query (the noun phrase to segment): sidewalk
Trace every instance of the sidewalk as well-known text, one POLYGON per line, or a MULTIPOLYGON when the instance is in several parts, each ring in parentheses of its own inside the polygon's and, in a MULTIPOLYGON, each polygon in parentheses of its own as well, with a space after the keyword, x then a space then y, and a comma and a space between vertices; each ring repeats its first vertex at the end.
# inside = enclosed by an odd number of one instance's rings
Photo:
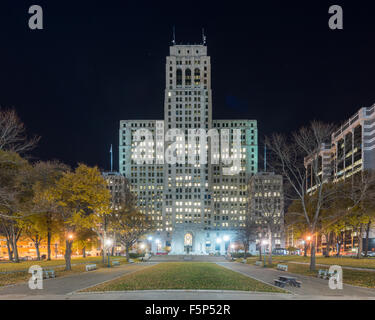
POLYGON ((287 272, 245 264, 233 262, 229 262, 225 263, 218 263, 219 265, 266 283, 274 285, 274 279, 278 279, 279 276, 284 275, 288 275, 296 277, 298 281, 302 282, 301 288, 287 286, 283 289, 289 290, 293 294, 305 296, 315 296, 323 298, 331 297, 334 298, 342 297, 361 298, 375 298, 375 290, 373 289, 358 287, 344 284, 342 290, 331 290, 328 286, 328 280, 306 276, 294 274, 287 272))
MULTIPOLYGON (((339 266, 343 269, 349 269, 353 270, 364 271, 375 272, 375 269, 371 268, 352 267, 348 266, 339 266)), ((284 262, 286 263, 290 263, 299 264, 308 265, 310 264, 306 262, 288 261, 284 262)), ((316 264, 316 266, 328 267, 328 268, 333 265, 323 264, 316 264)))

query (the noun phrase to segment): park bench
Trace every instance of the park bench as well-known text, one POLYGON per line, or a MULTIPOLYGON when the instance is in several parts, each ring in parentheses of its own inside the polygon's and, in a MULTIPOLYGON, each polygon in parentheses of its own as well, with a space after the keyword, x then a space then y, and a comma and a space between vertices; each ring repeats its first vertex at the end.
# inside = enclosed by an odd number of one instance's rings
POLYGON ((116 266, 120 265, 120 261, 118 260, 113 260, 112 262, 112 266, 116 266))
POLYGON ((287 284, 294 287, 301 287, 301 282, 296 279, 295 277, 285 276, 279 276, 279 279, 274 279, 274 282, 276 286, 283 287, 287 284))
POLYGON ((286 281, 283 281, 279 279, 274 279, 274 281, 275 285, 279 287, 284 288, 287 283, 286 281))
POLYGON ((318 277, 323 279, 327 279, 327 280, 335 274, 335 272, 329 272, 329 270, 327 270, 319 269, 317 277, 318 275, 318 277))
POLYGON ((87 265, 86 266, 86 271, 96 270, 97 269, 97 265, 95 264, 89 264, 87 265))
POLYGON ((259 261, 259 260, 255 262, 255 265, 258 266, 262 266, 263 265, 262 261, 259 261))
POLYGON ((51 269, 52 270, 43 270, 43 279, 54 278, 55 278, 55 271, 51 269))
POLYGON ((288 271, 288 265, 278 264, 277 265, 276 269, 282 271, 288 271))

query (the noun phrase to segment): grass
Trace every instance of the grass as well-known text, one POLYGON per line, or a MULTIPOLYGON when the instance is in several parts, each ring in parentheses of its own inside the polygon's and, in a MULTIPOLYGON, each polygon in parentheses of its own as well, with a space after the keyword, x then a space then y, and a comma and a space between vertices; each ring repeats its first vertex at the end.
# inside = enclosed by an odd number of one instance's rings
MULTIPOLYGON (((30 279, 31 275, 30 273, 24 272, 18 272, 16 273, 4 274, 0 274, 0 287, 3 286, 11 285, 26 282, 30 279)), ((68 271, 64 271, 64 267, 60 267, 55 269, 55 273, 56 277, 59 277, 73 274, 86 271, 85 270, 85 265, 74 265, 76 266, 72 266, 72 270, 68 271)))
MULTIPOLYGON (((375 269, 375 258, 363 258, 359 259, 348 257, 340 257, 342 258, 333 257, 325 258, 327 257, 317 256, 316 259, 316 263, 318 264, 335 265, 339 265, 343 267, 355 267, 369 269, 375 269)), ((273 260, 278 261, 278 263, 291 262, 297 262, 310 263, 310 257, 298 256, 273 256, 273 260)), ((253 264, 260 257, 251 257, 247 259, 247 263, 253 264)), ((268 260, 268 255, 267 258, 268 260)))
POLYGON ((113 291, 136 290, 173 289, 196 289, 219 290, 234 290, 287 293, 285 291, 258 281, 233 271, 212 263, 196 262, 170 262, 156 265, 108 282, 96 286, 83 291, 113 291))
MULTIPOLYGON (((57 260, 45 261, 47 260, 39 261, 23 261, 18 263, 10 262, 0 262, 0 272, 23 271, 27 271, 31 265, 38 265, 42 267, 52 267, 64 265, 65 267, 65 259, 55 259, 57 260)), ((96 263, 101 263, 102 259, 101 257, 88 257, 84 258, 72 258, 71 263, 73 264, 96 263)), ((111 257, 111 260, 120 260, 121 263, 127 259, 124 257, 117 256, 115 257, 111 257)))
MULTIPOLYGON (((0 272, 11 272, 5 274, 0 274, 0 287, 3 286, 15 284, 25 282, 29 280, 32 274, 28 273, 28 268, 33 265, 39 265, 44 268, 48 268, 50 267, 55 270, 56 277, 64 276, 82 272, 85 272, 85 264, 90 263, 96 263, 98 268, 107 267, 107 264, 102 264, 101 257, 89 257, 85 258, 76 258, 72 259, 72 270, 68 271, 64 270, 65 268, 65 260, 39 261, 26 261, 18 263, 0 263, 0 272), (20 271, 18 272, 12 272, 13 271, 20 271)), ((119 260, 121 265, 127 263, 125 257, 112 257, 111 260, 119 260)))
MULTIPOLYGON (((309 258, 301 257, 297 257, 298 258, 304 258, 302 259, 296 259, 292 256, 274 256, 272 265, 267 265, 267 267, 272 268, 276 268, 278 263, 288 264, 288 272, 301 275, 317 277, 317 273, 319 269, 327 270, 327 267, 321 267, 317 266, 315 271, 310 271, 309 265, 291 263, 294 261, 303 262, 309 262, 309 258)), ((343 269, 343 283, 353 285, 365 287, 370 288, 375 288, 375 272, 371 271, 364 271, 347 269, 343 269)), ((319 263, 330 265, 334 265, 335 264, 343 266, 352 266, 359 267, 359 264, 350 265, 352 259, 356 262, 362 260, 361 258, 357 260, 352 258, 329 258, 319 257, 319 263)), ((248 264, 254 264, 258 258, 254 257, 246 259, 248 264)), ((360 266, 366 268, 371 268, 366 264, 367 267, 360 266)), ((372 259, 362 259, 364 260, 370 260, 372 259)))

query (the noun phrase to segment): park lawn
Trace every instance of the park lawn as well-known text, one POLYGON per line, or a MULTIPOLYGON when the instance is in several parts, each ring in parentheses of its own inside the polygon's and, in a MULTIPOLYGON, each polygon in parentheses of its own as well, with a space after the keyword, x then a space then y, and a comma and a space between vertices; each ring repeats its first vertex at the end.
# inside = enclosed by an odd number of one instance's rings
POLYGON ((86 291, 114 291, 137 290, 177 289, 237 290, 248 291, 273 292, 286 293, 286 291, 263 283, 213 263, 199 262, 168 262, 149 267, 123 277, 83 290, 86 291))
MULTIPOLYGON (((328 258, 320 256, 316 257, 316 263, 318 264, 335 265, 339 265, 343 267, 354 267, 371 269, 375 269, 375 258, 363 258, 359 259, 348 257, 337 258, 332 256, 328 258)), ((273 261, 279 263, 293 262, 297 262, 310 263, 310 257, 298 256, 277 256, 273 255, 273 261)), ((251 257, 247 259, 247 264, 254 264, 256 260, 259 260, 259 257, 251 257)), ((269 259, 267 255, 266 260, 269 259)), ((263 261, 263 256, 262 259, 263 261)))
MULTIPOLYGON (((45 260, 41 261, 23 261, 18 263, 10 262, 0 262, 0 272, 17 271, 27 271, 31 265, 38 265, 44 268, 46 267, 65 266, 65 259, 58 259, 49 261, 45 260)), ((71 262, 72 264, 99 263, 102 261, 101 257, 87 257, 85 258, 72 258, 71 262)), ((115 257, 111 257, 111 260, 120 260, 121 263, 125 262, 126 258, 121 256, 117 256, 115 257)))
MULTIPOLYGON (((24 272, 16 272, 18 273, 0 274, 0 287, 10 285, 26 282, 30 279, 31 275, 30 273, 24 272)), ((72 270, 68 271, 65 271, 63 267, 54 268, 56 277, 59 277, 73 274, 81 272, 85 272, 85 265, 74 265, 76 266, 72 266, 72 270)))
MULTIPOLYGON (((17 263, 5 263, 8 265, 8 269, 5 271, 21 271, 19 272, 13 272, 5 274, 0 274, 0 287, 3 286, 26 282, 30 279, 31 275, 28 271, 23 271, 33 265, 39 265, 44 268, 50 267, 55 270, 55 276, 58 277, 65 276, 77 273, 86 272, 85 265, 89 263, 96 263, 98 269, 107 267, 107 264, 102 264, 100 257, 90 257, 86 258, 80 258, 72 259, 72 270, 68 271, 64 270, 65 268, 65 260, 39 261, 28 261, 17 263), (19 267, 20 264, 23 267, 19 267)), ((126 257, 112 257, 111 260, 119 260, 121 264, 127 264, 126 257)), ((4 272, 3 270, 0 271, 4 272)))
MULTIPOLYGON (((343 283, 353 285, 365 287, 370 288, 375 288, 375 272, 369 271, 363 271, 347 269, 343 269, 343 283)), ((319 269, 325 270, 329 268, 317 267, 317 271, 310 271, 308 265, 304 265, 291 263, 288 263, 288 272, 303 275, 316 277, 319 269)), ((272 266, 276 269, 276 264, 272 266)))

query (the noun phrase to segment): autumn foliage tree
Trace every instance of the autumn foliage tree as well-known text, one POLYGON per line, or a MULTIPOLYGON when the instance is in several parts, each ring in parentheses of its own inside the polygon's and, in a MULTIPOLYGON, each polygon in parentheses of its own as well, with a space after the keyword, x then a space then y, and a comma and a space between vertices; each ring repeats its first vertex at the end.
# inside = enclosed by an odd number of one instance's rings
POLYGON ((52 199, 56 202, 61 220, 64 226, 65 238, 65 254, 66 270, 71 270, 71 259, 72 247, 75 232, 84 229, 89 229, 102 222, 102 217, 110 213, 110 202, 111 196, 106 183, 97 167, 89 167, 81 163, 73 172, 65 172, 62 177, 51 190, 52 199))

